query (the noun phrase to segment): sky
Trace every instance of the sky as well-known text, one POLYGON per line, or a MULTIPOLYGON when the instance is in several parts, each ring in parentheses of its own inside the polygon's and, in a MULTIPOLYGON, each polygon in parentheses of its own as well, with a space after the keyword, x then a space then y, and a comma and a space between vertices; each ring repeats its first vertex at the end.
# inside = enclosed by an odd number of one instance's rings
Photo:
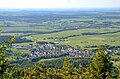
POLYGON ((120 7, 120 0, 0 0, 0 8, 113 8, 118 7, 116 8, 120 7))

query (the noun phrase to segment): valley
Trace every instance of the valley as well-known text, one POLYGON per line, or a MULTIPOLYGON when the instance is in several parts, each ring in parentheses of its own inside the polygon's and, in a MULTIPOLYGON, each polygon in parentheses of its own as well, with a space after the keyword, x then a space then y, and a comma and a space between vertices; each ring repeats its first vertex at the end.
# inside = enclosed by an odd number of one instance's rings
POLYGON ((113 52, 114 53, 110 54, 113 60, 117 58, 119 62, 120 44, 120 11, 118 10, 109 11, 109 10, 84 11, 80 10, 70 11, 59 10, 55 11, 51 10, 46 11, 38 10, 28 10, 12 11, 8 11, 10 12, 0 10, 0 27, 1 33, 0 38, 0 42, 2 45, 2 41, 7 39, 13 36, 16 36, 16 39, 12 44, 7 50, 7 52, 8 60, 12 63, 17 65, 20 64, 24 67, 25 63, 30 63, 28 66, 32 65, 32 63, 40 61, 46 63, 48 67, 55 67, 54 63, 52 66, 48 64, 50 62, 55 63, 56 61, 59 62, 59 61, 63 62, 63 58, 66 56, 69 56, 75 60, 74 62, 79 62, 77 60, 82 59, 86 61, 80 61, 83 63, 88 61, 86 60, 91 58, 91 57, 95 52, 95 51, 99 46, 104 45, 106 46, 106 50, 108 49, 113 51, 117 51, 117 53, 113 52), (48 46, 50 45, 51 47, 48 46))

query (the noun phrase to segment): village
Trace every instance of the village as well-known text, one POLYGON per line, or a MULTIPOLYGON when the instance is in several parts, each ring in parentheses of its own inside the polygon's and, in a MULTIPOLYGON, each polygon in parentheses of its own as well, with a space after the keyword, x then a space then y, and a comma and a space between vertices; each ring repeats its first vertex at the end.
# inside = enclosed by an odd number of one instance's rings
MULTIPOLYGON (((25 58, 30 59, 30 58, 41 57, 49 58, 52 57, 50 58, 55 57, 67 56, 72 57, 80 57, 81 58, 86 57, 90 57, 97 52, 95 51, 97 50, 89 50, 85 49, 83 50, 76 48, 73 47, 68 45, 57 45, 49 43, 45 44, 39 44, 35 45, 21 46, 14 46, 14 45, 10 47, 13 48, 19 49, 30 50, 31 52, 31 54, 25 56, 25 58)), ((113 49, 106 49, 105 52, 107 54, 116 54, 120 51, 113 49)))

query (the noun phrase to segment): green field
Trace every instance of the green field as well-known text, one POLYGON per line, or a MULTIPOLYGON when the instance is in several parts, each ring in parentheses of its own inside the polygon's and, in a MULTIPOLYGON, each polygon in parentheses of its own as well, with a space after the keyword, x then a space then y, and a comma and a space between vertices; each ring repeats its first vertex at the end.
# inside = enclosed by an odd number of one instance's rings
POLYGON ((73 30, 58 32, 57 33, 43 34, 36 35, 25 37, 26 38, 37 42, 39 41, 54 42, 58 44, 69 45, 76 47, 78 45, 82 47, 89 46, 98 45, 96 46, 101 45, 107 44, 113 46, 119 46, 120 44, 120 38, 119 40, 120 36, 120 32, 107 34, 101 34, 102 33, 104 33, 117 31, 120 29, 112 28, 103 28, 101 29, 83 29, 73 30), (92 35, 82 35, 82 33, 100 33, 100 34, 92 35), (65 37, 67 37, 69 38, 65 38, 64 40, 61 39, 65 37), (79 36, 74 36, 71 35, 77 35, 79 36), (70 36, 72 36, 73 37, 69 37, 70 36), (48 39, 51 38, 53 39, 48 39))
MULTIPOLYGON (((33 11, 28 11, 24 12, 20 11, 19 12, 15 11, 17 12, 6 12, 4 13, 0 12, 0 29, 1 33, 0 38, 0 42, 1 44, 3 40, 7 40, 8 38, 12 36, 16 36, 16 40, 11 44, 16 47, 21 47, 33 45, 33 48, 36 44, 37 46, 37 42, 51 42, 56 44, 54 45, 64 45, 68 46, 69 45, 75 48, 79 47, 84 50, 84 49, 93 50, 91 49, 96 49, 97 46, 104 45, 108 45, 112 47, 114 46, 119 47, 120 45, 120 14, 119 10, 118 12, 111 11, 113 12, 99 11, 95 11, 90 12, 84 11, 74 11, 76 12, 68 11, 51 11, 47 13, 46 11, 42 13, 42 11, 37 11, 39 12, 33 11)), ((29 50, 22 48, 24 49, 19 49, 9 48, 10 52, 11 53, 7 52, 9 61, 17 63, 19 63, 23 62, 23 64, 29 63, 32 65, 33 62, 31 61, 32 59, 28 61, 29 60, 24 60, 25 58, 26 57, 31 54, 33 49, 29 49, 29 50)), ((63 57, 43 59, 37 61, 44 62, 48 65, 52 66, 54 65, 55 67, 55 64, 50 64, 52 63, 56 63, 63 60, 64 56, 63 57)), ((114 59, 120 55, 116 55, 111 57, 113 58, 114 59)), ((79 62, 80 59, 75 59, 77 60, 72 62, 79 62)), ((73 60, 75 60, 74 57, 73 60)), ((115 63, 116 64, 119 62, 115 63)))

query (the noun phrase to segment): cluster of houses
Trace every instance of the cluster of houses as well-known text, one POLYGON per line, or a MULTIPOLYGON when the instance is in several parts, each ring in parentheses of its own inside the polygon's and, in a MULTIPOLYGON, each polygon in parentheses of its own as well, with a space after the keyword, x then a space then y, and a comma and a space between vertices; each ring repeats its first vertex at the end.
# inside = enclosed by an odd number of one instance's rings
POLYGON ((64 56, 66 55, 72 57, 81 57, 90 56, 96 52, 85 50, 83 51, 79 49, 75 49, 74 47, 68 46, 57 46, 53 44, 43 44, 45 45, 40 45, 36 47, 32 50, 31 56, 33 57, 46 56, 51 56, 55 57, 64 56))
POLYGON ((119 53, 119 50, 118 50, 106 49, 105 52, 107 54, 115 54, 119 53))
MULTIPOLYGON (((85 50, 77 49, 73 47, 66 45, 59 45, 51 44, 47 43, 49 44, 40 44, 36 45, 22 46, 12 46, 12 48, 23 49, 30 50, 31 52, 31 54, 27 55, 26 54, 26 58, 30 58, 41 57, 58 57, 63 56, 78 57, 90 57, 97 51, 93 50, 95 51, 85 50)), ((105 52, 107 54, 115 54, 119 52, 120 51, 116 50, 106 49, 105 52)))

